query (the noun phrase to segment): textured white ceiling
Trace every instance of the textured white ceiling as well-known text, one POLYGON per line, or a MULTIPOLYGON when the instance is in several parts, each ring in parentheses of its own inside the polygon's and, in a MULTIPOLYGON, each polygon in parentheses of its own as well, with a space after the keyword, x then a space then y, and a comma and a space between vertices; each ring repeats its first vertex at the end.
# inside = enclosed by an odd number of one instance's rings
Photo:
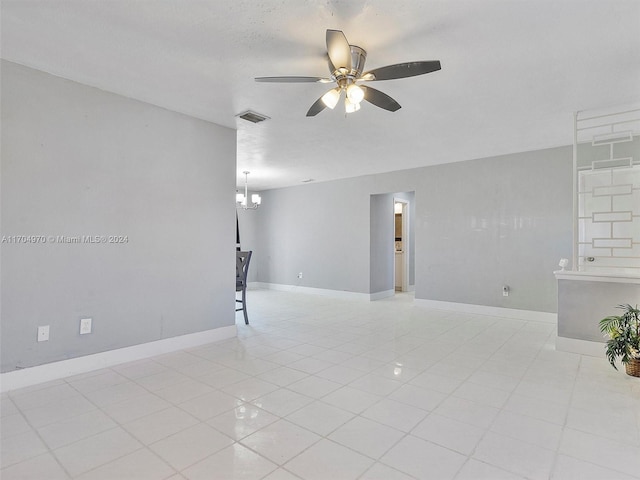
POLYGON ((394 0, 307 0, 1 0, 1 42, 3 58, 73 80, 207 120, 238 130, 238 185, 244 182, 243 170, 250 170, 250 187, 264 189, 298 184, 309 177, 321 181, 562 145, 571 144, 573 111, 629 103, 640 99, 640 1, 634 0, 394 0), (340 107, 306 119, 308 107, 329 88, 321 84, 269 84, 253 82, 254 76, 326 76, 325 29, 342 29, 350 42, 368 50, 367 69, 405 61, 441 60, 443 70, 423 76, 375 83, 375 87, 394 97, 404 107, 393 114, 365 103, 359 112, 346 116, 340 107), (272 118, 255 126, 234 117, 249 108, 272 118))

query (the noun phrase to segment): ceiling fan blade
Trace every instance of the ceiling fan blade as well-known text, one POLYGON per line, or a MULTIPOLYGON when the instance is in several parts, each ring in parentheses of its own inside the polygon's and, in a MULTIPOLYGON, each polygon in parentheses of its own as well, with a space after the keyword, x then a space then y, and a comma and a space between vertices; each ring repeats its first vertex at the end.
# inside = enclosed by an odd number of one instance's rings
POLYGON ((402 107, 393 98, 382 92, 373 88, 363 86, 361 87, 364 91, 364 100, 368 101, 374 105, 389 111, 394 112, 400 109, 402 107))
POLYGON ((327 78, 317 77, 295 76, 281 76, 279 77, 256 77, 254 81, 259 82, 282 83, 329 83, 333 81, 327 78))
POLYGON ((306 115, 308 117, 314 116, 316 115, 326 108, 326 106, 322 99, 322 97, 321 97, 311 106, 306 115))
POLYGON ((331 59, 328 55, 328 52, 327 55, 327 61, 329 69, 331 76, 336 69, 332 62, 331 63, 331 59))
POLYGON ((402 63, 381 67, 364 73, 361 77, 363 80, 378 81, 405 78, 430 73, 441 69, 440 61, 420 61, 416 62, 410 62, 402 63))
POLYGON ((347 70, 351 70, 352 63, 350 46, 343 32, 338 30, 328 30, 326 32, 326 39, 327 51, 331 64, 337 69, 342 68, 346 68, 347 70))

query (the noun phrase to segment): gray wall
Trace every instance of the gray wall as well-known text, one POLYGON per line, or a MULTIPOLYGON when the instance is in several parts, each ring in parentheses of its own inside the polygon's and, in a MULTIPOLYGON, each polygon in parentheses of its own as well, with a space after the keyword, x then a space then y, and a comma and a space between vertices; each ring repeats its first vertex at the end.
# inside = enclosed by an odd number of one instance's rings
POLYGON ((572 156, 570 147, 565 147, 430 167, 422 179, 421 188, 416 191, 416 229, 416 298, 549 312, 556 312, 557 286, 552 273, 557 267, 560 257, 570 257, 572 250, 572 156), (510 297, 502 297, 502 285, 511 287, 510 297))
POLYGON ((261 192, 262 204, 259 210, 239 213, 243 248, 251 247, 254 251, 251 267, 257 273, 257 281, 277 284, 294 285, 362 293, 369 293, 369 194, 364 195, 359 180, 348 179, 261 192), (256 222, 253 228, 246 226, 250 222, 256 222), (296 278, 299 272, 303 273, 303 279, 296 278))
POLYGON ((559 279, 558 284, 558 336, 563 337, 604 343, 606 340, 599 329, 599 320, 611 315, 621 315, 623 311, 615 307, 622 304, 630 304, 634 306, 640 303, 640 285, 634 284, 593 281, 559 279))
POLYGON ((2 102, 1 227, 3 236, 26 235, 63 236, 96 235, 126 235, 129 242, 121 244, 2 243, 1 303, 2 371, 6 371, 234 324, 234 197, 236 140, 235 131, 3 61, 2 66, 2 102), (79 336, 79 319, 86 316, 93 317, 93 334, 79 336), (50 325, 50 341, 36 343, 38 325, 50 325))
POLYGON ((263 204, 251 219, 260 237, 256 244, 258 262, 257 281, 371 293, 371 194, 415 191, 415 298, 549 312, 557 310, 557 287, 553 273, 561 257, 570 257, 572 249, 572 148, 563 147, 354 178, 262 192, 263 204), (505 283, 511 287, 511 296, 502 297, 502 287, 505 283), (295 276, 299 270, 306 274, 301 282, 295 276))
POLYGON ((370 293, 384 292, 395 289, 394 280, 395 273, 394 268, 394 232, 395 228, 394 219, 394 194, 377 194, 370 196, 370 293))

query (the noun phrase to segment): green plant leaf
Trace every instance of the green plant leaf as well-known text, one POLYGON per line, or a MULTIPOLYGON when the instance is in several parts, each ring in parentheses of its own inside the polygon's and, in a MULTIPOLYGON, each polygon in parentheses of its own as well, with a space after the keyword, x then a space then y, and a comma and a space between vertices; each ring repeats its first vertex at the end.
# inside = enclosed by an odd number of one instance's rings
POLYGON ((629 304, 622 304, 615 307, 624 310, 623 314, 618 316, 612 315, 605 318, 599 321, 599 327, 601 332, 609 337, 605 349, 606 356, 611 365, 617 370, 615 363, 616 359, 619 357, 623 364, 626 364, 640 352, 640 310, 637 306, 633 307, 629 304))

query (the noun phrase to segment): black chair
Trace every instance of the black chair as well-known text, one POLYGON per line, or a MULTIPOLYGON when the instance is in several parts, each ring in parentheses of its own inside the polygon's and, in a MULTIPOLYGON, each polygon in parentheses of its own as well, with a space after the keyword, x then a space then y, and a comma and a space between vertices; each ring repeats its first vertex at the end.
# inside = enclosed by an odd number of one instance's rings
POLYGON ((242 310, 244 315, 245 324, 249 325, 246 304, 246 299, 247 277, 249 265, 252 253, 252 251, 236 251, 236 292, 242 292, 241 300, 236 299, 236 303, 241 303, 242 307, 236 309, 236 312, 242 310))

